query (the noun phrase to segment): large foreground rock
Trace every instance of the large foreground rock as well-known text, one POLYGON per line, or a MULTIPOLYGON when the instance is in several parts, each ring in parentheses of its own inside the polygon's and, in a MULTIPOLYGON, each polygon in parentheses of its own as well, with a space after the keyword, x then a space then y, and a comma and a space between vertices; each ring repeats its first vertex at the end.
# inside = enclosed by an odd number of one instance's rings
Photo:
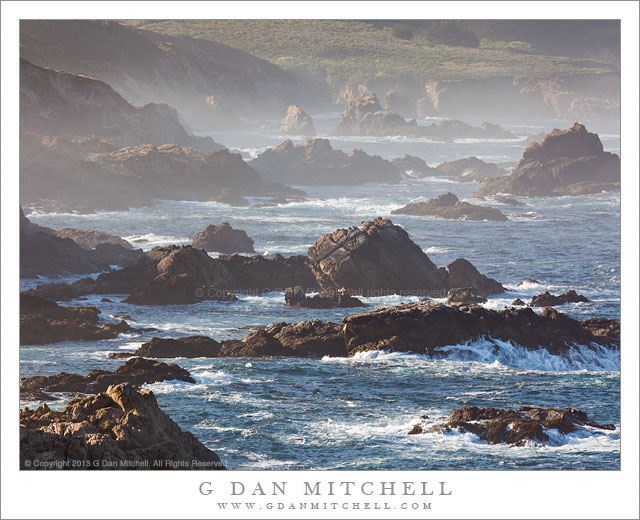
POLYGON ((483 295, 503 292, 504 288, 497 282, 480 274, 468 261, 460 259, 446 268, 437 267, 401 227, 395 225, 388 219, 378 217, 372 221, 365 221, 360 228, 339 229, 318 239, 308 252, 308 262, 322 288, 343 288, 352 294, 362 294, 366 296, 376 296, 392 294, 420 294, 424 296, 446 297, 448 289, 459 287, 472 287, 483 295))
POLYGON ((483 181, 475 192, 476 195, 482 196, 500 193, 529 196, 553 196, 573 194, 577 195, 619 189, 620 177, 620 158, 615 154, 603 151, 603 147, 598 135, 587 131, 584 125, 576 123, 567 130, 556 129, 546 135, 541 142, 531 142, 523 152, 523 157, 509 175, 483 181))
POLYGON ((190 433, 181 430, 179 426, 159 408, 153 393, 148 390, 139 390, 126 383, 107 387, 103 393, 72 401, 60 411, 51 411, 45 403, 36 410, 26 408, 20 411, 20 469, 225 469, 218 456, 207 448, 190 433))
POLYGON ((48 344, 66 341, 92 341, 104 339, 111 339, 122 333, 132 330, 125 320, 115 323, 99 323, 99 310, 95 307, 64 307, 35 295, 21 292, 20 299, 20 345, 35 345, 48 344))
POLYGON ((333 149, 328 139, 317 139, 307 140, 305 144, 295 145, 289 140, 273 148, 268 149, 248 164, 266 181, 302 185, 357 185, 369 182, 382 182, 393 183, 401 181, 401 175, 397 168, 390 162, 377 155, 370 155, 358 149, 349 152, 333 149))
POLYGON ((441 218, 460 220, 476 220, 507 221, 508 219, 500 210, 490 207, 474 205, 466 202, 461 202, 455 194, 449 192, 431 199, 427 202, 410 203, 390 213, 395 214, 421 216, 433 216, 441 218))
POLYGON ((290 105, 287 110, 287 114, 283 120, 281 126, 282 133, 286 135, 291 135, 311 137, 316 135, 316 133, 312 118, 298 106, 294 105, 290 105))
POLYGON ((447 433, 452 431, 469 432, 490 444, 498 444, 503 443, 515 446, 524 446, 528 443, 543 443, 549 440, 548 430, 554 430, 563 434, 571 433, 586 426, 606 431, 615 430, 615 424, 598 424, 590 421, 586 413, 570 408, 564 410, 549 408, 521 407, 516 411, 508 409, 480 408, 473 406, 468 406, 460 409, 453 410, 445 420, 434 424, 428 425, 423 422, 414 425, 408 434, 433 433, 447 433))
POLYGON ((224 222, 220 225, 209 225, 201 232, 196 235, 193 240, 193 247, 201 249, 210 252, 217 252, 226 254, 239 252, 256 253, 253 246, 254 242, 245 231, 233 229, 228 222, 224 222))
POLYGON ((407 351, 434 356, 446 356, 447 352, 439 347, 453 346, 477 339, 490 338, 513 342, 532 350, 545 349, 556 356, 565 353, 575 344, 584 345, 598 344, 618 348, 620 339, 609 336, 595 336, 591 327, 547 307, 540 316, 530 308, 520 309, 512 308, 496 311, 477 306, 456 306, 436 305, 425 302, 419 302, 374 310, 344 318, 344 332, 347 349, 350 356, 359 351, 378 350, 407 351))
POLYGON ((111 372, 97 369, 84 376, 77 374, 61 373, 49 376, 35 376, 21 379, 20 386, 20 395, 22 400, 56 400, 50 393, 79 394, 87 394, 103 392, 112 384, 128 383, 138 385, 173 380, 178 380, 190 383, 196 383, 188 371, 174 364, 168 364, 138 357, 134 357, 111 372))

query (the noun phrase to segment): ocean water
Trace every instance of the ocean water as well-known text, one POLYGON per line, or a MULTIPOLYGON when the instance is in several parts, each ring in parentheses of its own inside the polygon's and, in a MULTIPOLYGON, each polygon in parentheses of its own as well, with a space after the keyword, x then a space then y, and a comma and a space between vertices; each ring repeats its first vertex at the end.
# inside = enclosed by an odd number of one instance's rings
MULTIPOLYGON (((376 352, 351 358, 295 359, 171 359, 192 372, 198 383, 167 382, 150 385, 163 409, 181 426, 218 453, 230 469, 618 469, 620 461, 620 357, 617 351, 577 346, 564 358, 527 350, 511 343, 483 341, 450 347, 453 353, 447 360, 433 360, 420 355, 376 352), (596 422, 617 424, 618 430, 603 433, 591 430, 567 435, 553 434, 550 443, 523 447, 491 446, 466 433, 406 435, 423 414, 434 420, 464 405, 518 408, 523 405, 578 408, 596 422)), ((467 258, 482 272, 502 282, 509 292, 490 298, 486 307, 500 309, 518 297, 526 300, 547 290, 557 294, 573 288, 592 302, 564 305, 557 309, 579 319, 595 316, 617 318, 620 314, 620 198, 618 193, 552 198, 519 198, 525 206, 513 207, 472 198, 476 183, 460 183, 440 178, 406 179, 397 185, 373 184, 354 187, 304 187, 308 200, 269 208, 237 208, 214 202, 158 201, 153 207, 85 215, 33 212, 27 216, 38 224, 55 228, 74 227, 106 231, 123 237, 146 250, 158 245, 185 244, 208 224, 226 221, 250 234, 260 254, 302 255, 324 233, 383 215, 403 227, 434 262, 442 266, 460 257, 467 258), (474 222, 394 215, 390 212, 409 202, 423 200, 451 190, 462 200, 496 206, 511 219, 507 222, 474 222), (540 282, 521 284, 526 277, 540 282)), ((171 337, 204 334, 219 340, 242 337, 249 327, 279 321, 295 322, 315 318, 337 322, 356 309, 307 310, 284 307, 284 294, 275 292, 259 296, 241 296, 239 302, 207 302, 184 306, 148 307, 125 304, 121 295, 107 295, 114 303, 101 303, 102 295, 89 296, 88 301, 66 303, 97 305, 106 321, 121 313, 131 315, 133 326, 158 328, 156 332, 123 335, 111 340, 21 347, 21 376, 54 374, 62 371, 86 373, 95 368, 113 369, 124 361, 107 359, 108 352, 134 350, 154 335, 171 337)), ((493 161, 517 161, 521 156, 525 135, 568 126, 566 122, 540 121, 523 125, 501 123, 522 137, 506 140, 456 140, 453 144, 403 138, 331 138, 333 147, 348 150, 358 148, 390 158, 412 153, 433 165, 471 155, 493 161)), ((217 141, 242 152, 246 158, 286 139, 276 133, 214 135, 217 141)), ((600 132, 606 150, 619 153, 619 131, 615 126, 602 124, 592 129, 600 132)), ((369 308, 391 305, 418 298, 392 296, 364 299, 369 308)), ((315 119, 321 134, 335 115, 315 119)), ((44 280, 22 280, 22 288, 31 287, 44 280)))

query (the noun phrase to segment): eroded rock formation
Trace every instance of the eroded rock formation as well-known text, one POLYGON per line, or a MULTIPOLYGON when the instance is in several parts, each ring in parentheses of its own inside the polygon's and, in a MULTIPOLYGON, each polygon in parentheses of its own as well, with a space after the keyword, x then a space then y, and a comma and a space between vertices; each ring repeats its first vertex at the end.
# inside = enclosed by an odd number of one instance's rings
POLYGON ((509 219, 499 210, 491 207, 474 205, 466 202, 459 201, 457 196, 450 192, 431 199, 427 202, 410 203, 402 207, 391 212, 393 214, 421 216, 433 216, 441 218, 460 220, 477 220, 506 221, 509 219))

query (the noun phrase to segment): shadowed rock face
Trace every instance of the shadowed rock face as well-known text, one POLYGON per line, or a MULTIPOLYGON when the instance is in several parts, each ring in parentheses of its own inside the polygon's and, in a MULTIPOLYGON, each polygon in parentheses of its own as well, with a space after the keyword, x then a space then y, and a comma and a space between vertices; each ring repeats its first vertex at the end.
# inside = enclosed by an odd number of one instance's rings
POLYGON ((292 184, 323 185, 357 185, 369 182, 382 182, 395 183, 401 180, 400 172, 392 163, 376 155, 369 155, 361 150, 354 150, 348 153, 340 150, 334 150, 328 139, 310 139, 301 145, 294 145, 292 141, 288 140, 273 148, 268 149, 249 163, 265 181, 292 184))
POLYGON ((20 64, 20 130, 51 135, 96 135, 114 138, 122 143, 133 144, 151 143, 158 145, 169 143, 197 147, 207 152, 222 148, 210 138, 203 138, 190 135, 179 122, 176 110, 165 104, 150 103, 138 108, 131 105, 108 85, 96 79, 40 67, 22 58, 20 64))
POLYGON ((339 229, 318 239, 308 252, 309 264, 322 288, 344 288, 350 293, 369 295, 404 293, 414 294, 419 293, 445 298, 448 289, 456 287, 473 287, 481 294, 490 294, 504 291, 499 283, 483 276, 466 260, 460 259, 450 265, 448 269, 438 268, 410 238, 404 230, 387 219, 379 217, 371 221, 365 221, 360 228, 339 229))
POLYGON ((81 340, 91 341, 115 338, 118 334, 132 330, 124 320, 117 323, 99 323, 99 310, 95 307, 62 307, 41 297, 26 293, 20 293, 20 344, 25 345, 32 345, 49 344, 64 341, 76 341, 81 340))
POLYGON ((285 302, 288 306, 307 308, 329 308, 338 307, 343 308, 362 307, 366 306, 363 302, 343 291, 337 291, 333 290, 323 291, 312 297, 307 297, 303 288, 299 286, 291 288, 287 288, 285 292, 285 302))
POLYGON ((523 153, 523 157, 509 175, 483 181, 474 194, 481 196, 500 193, 530 196, 553 196, 557 195, 598 193, 604 190, 619 190, 620 176, 620 160, 617 155, 604 151, 598 135, 587 131, 583 124, 576 123, 568 129, 564 130, 555 129, 544 137, 541 142, 530 143, 523 153))
POLYGON ((311 136, 317 135, 316 133, 312 118, 298 106, 294 105, 290 105, 287 110, 287 113, 282 122, 281 129, 284 135, 311 136))
POLYGON ((349 356, 359 351, 377 350, 410 351, 423 354, 446 357, 447 353, 438 348, 458 344, 485 337, 514 342, 531 350, 544 349, 555 355, 566 353, 574 344, 587 345, 594 343, 618 348, 619 340, 612 334, 597 336, 591 330, 598 328, 604 331, 606 324, 585 326, 580 322, 547 307, 540 316, 529 308, 521 309, 510 308, 500 311, 495 311, 476 306, 459 306, 453 307, 419 302, 369 311, 344 318, 344 334, 349 356))
POLYGON ((538 295, 533 297, 529 305, 532 307, 542 307, 562 305, 566 303, 574 303, 583 302, 588 303, 589 301, 586 297, 579 295, 573 290, 569 290, 564 294, 558 296, 550 294, 548 290, 544 294, 538 295))
POLYGON ((586 413, 569 408, 562 410, 550 408, 521 407, 518 411, 469 406, 451 411, 445 421, 428 426, 423 424, 417 424, 407 433, 411 434, 432 433, 447 433, 452 431, 471 432, 490 444, 498 444, 503 443, 515 446, 524 446, 528 442, 542 443, 550 440, 546 430, 555 430, 564 434, 572 432, 587 426, 604 430, 615 430, 615 424, 598 424, 590 421, 586 413))
POLYGON ((220 225, 209 225, 201 232, 196 235, 193 240, 193 247, 211 252, 230 253, 242 252, 255 253, 253 245, 254 241, 247 235, 245 231, 233 229, 228 222, 224 222, 220 225))
POLYGON ((39 400, 55 400, 55 397, 50 396, 46 399, 42 397, 52 392, 84 394, 104 392, 111 384, 131 383, 129 384, 139 385, 170 380, 178 380, 192 383, 196 383, 188 371, 174 364, 167 364, 138 357, 135 357, 111 372, 103 370, 93 370, 86 376, 64 373, 48 376, 35 376, 21 379, 20 388, 21 400, 39 400))
POLYGON ((478 220, 507 221, 508 219, 502 212, 497 209, 489 207, 475 205, 465 202, 461 202, 453 193, 447 193, 431 199, 427 202, 410 203, 403 207, 392 211, 392 214, 401 214, 419 216, 434 216, 442 218, 461 220, 478 220))
MULTIPOLYGON (((190 469, 225 469, 218 456, 197 440, 191 433, 182 431, 179 426, 160 409, 151 390, 139 390, 127 384, 119 384, 108 388, 96 395, 72 401, 60 411, 51 411, 45 403, 36 410, 26 408, 20 411, 20 469, 36 469, 35 461, 69 463, 86 462, 88 466, 76 469, 95 468, 94 461, 103 469, 172 469, 166 461, 188 464, 190 469), (208 464, 200 466, 193 464, 193 460, 208 464), (162 466, 153 466, 158 461, 162 466), (124 462, 132 463, 128 468, 124 462)), ((186 466, 176 466, 182 469, 186 466)))

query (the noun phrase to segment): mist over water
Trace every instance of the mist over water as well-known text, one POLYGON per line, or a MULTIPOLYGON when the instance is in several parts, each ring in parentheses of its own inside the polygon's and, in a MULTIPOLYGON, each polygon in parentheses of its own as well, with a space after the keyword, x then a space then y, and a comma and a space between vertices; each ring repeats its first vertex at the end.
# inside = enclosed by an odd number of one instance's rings
MULTIPOLYGON (((620 352, 577 346, 566 358, 535 352, 508 343, 483 340, 464 346, 450 346, 455 353, 444 359, 431 359, 416 354, 368 353, 349 358, 297 359, 169 359, 192 372, 197 383, 166 382, 149 385, 169 416, 220 455, 230 469, 618 469, 620 442, 620 352), (555 435, 547 445, 519 447, 490 446, 468 433, 406 435, 423 414, 435 419, 465 405, 516 408, 522 405, 580 409, 596 422, 617 424, 617 431, 555 435)), ((303 255, 320 235, 384 215, 403 228, 438 266, 464 256, 481 272, 502 282, 509 291, 490 298, 485 306, 499 310, 518 297, 526 301, 547 290, 555 294, 571 289, 590 298, 591 303, 565 304, 557 310, 579 319, 596 316, 620 318, 620 197, 618 192, 576 197, 517 197, 524 205, 516 208, 471 196, 478 183, 461 183, 441 178, 405 179, 397 184, 373 184, 351 187, 296 186, 307 192, 307 200, 273 207, 232 207, 221 203, 159 200, 151 207, 95 214, 27 213, 32 222, 53 228, 76 227, 116 233, 144 251, 159 245, 190 243, 193 236, 210 224, 228 223, 253 237, 258 254, 303 255), (494 206, 510 217, 508 222, 454 221, 390 214, 409 202, 425 200, 449 191, 468 202, 494 206), (540 283, 520 283, 530 277, 540 283)), ((172 337, 203 334, 218 340, 243 337, 249 327, 279 321, 294 322, 311 319, 338 321, 358 309, 309 310, 284 307, 284 293, 274 292, 259 296, 240 296, 239 302, 203 302, 195 305, 152 307, 124 304, 121 296, 109 295, 113 303, 100 302, 104 295, 92 295, 82 304, 97 305, 106 320, 121 312, 133 317, 132 326, 159 328, 153 333, 122 335, 112 340, 21 347, 21 377, 68 372, 87 373, 98 366, 111 370, 123 363, 106 358, 110 351, 134 350, 154 335, 172 337)), ((347 151, 356 148, 388 158, 415 155, 432 165, 473 155, 491 162, 515 162, 521 158, 525 135, 568 126, 560 121, 538 121, 526 126, 493 121, 523 137, 504 140, 456 140, 446 143, 414 138, 330 138, 332 146, 347 151)), ((240 152, 247 159, 287 139, 276 131, 251 134, 212 134, 217 141, 240 152)), ((602 123, 588 126, 599 133, 606 150, 619 154, 619 128, 602 123)), ((418 299, 412 297, 363 298, 370 309, 418 299)), ((334 125, 336 114, 314 119, 321 135, 334 125)), ((33 287, 35 280, 22 280, 22 288, 33 287)), ((470 125, 483 122, 465 119, 470 125)))

